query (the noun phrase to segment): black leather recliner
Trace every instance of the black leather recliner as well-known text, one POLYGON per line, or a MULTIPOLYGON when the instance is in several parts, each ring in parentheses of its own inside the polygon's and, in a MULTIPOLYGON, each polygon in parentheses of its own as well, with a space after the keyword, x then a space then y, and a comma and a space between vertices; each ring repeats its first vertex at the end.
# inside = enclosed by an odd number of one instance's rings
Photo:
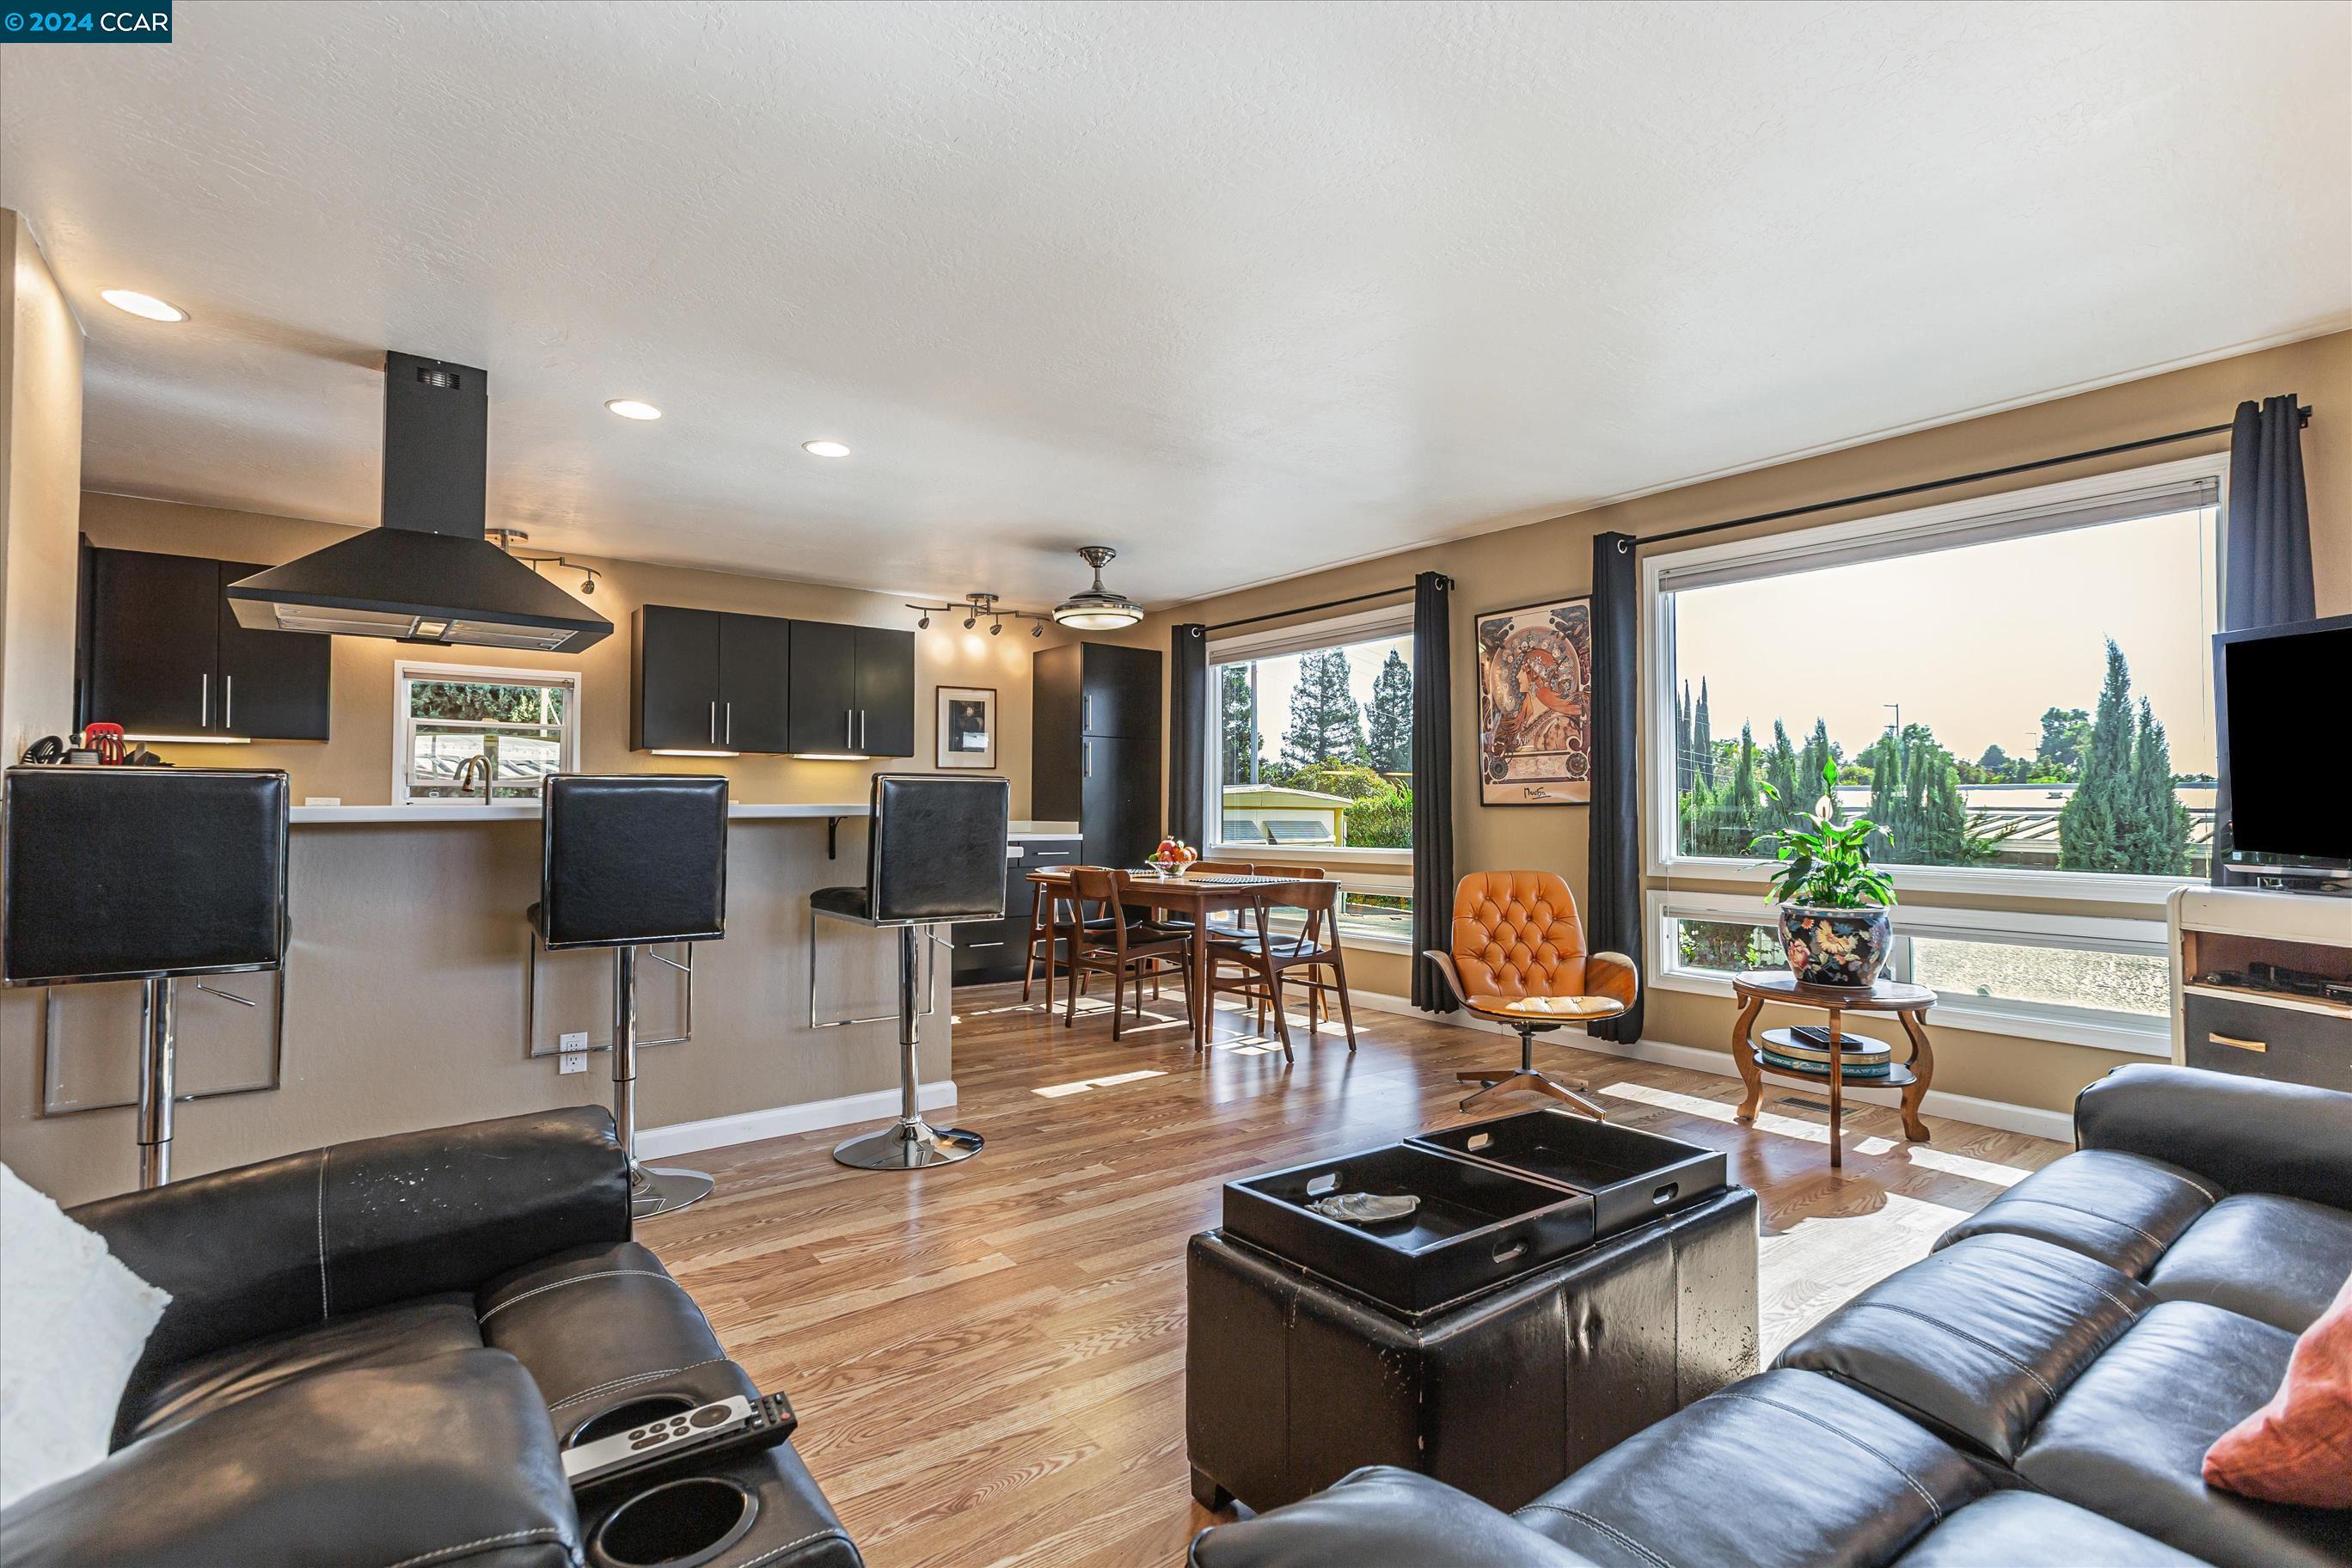
MULTIPOLYGON (((432 1564, 434 1568, 542 1568, 613 1562, 596 1545, 598 1528, 628 1490, 582 1514, 562 1473, 561 1447, 646 1417, 757 1389, 654 1253, 631 1239, 629 1168, 606 1110, 583 1107, 332 1146, 89 1204, 69 1212, 138 1274, 173 1295, 121 1403, 113 1453, 93 1469, 22 1498, 0 1516, 0 1563, 11 1568, 105 1563, 125 1568, 186 1568, 198 1564, 432 1564)), ((707 1568, 858 1568, 859 1555, 790 1445, 707 1467, 752 1500, 748 1527, 707 1568)))
POLYGON ((2317 1319, 2352 1268, 2352 1094, 2183 1068, 2134 1064, 2088 1087, 2076 1101, 2077 1151, 2030 1176, 1945 1235, 1931 1256, 1864 1291, 1788 1347, 1772 1369, 1703 1399, 1618 1445, 1510 1516, 1417 1473, 1372 1468, 1292 1507, 1203 1532, 1192 1548, 1194 1568, 2340 1568, 2352 1563, 2352 1513, 2263 1503, 2204 1486, 2199 1469, 2205 1448, 2277 1389, 2297 1333, 2317 1319))

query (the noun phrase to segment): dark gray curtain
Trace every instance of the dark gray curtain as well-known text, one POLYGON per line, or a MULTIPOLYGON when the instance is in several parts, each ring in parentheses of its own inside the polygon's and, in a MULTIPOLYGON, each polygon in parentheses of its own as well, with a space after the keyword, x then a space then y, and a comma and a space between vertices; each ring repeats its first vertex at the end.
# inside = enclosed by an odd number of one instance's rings
MULTIPOLYGON (((1638 592, 1633 537, 1606 531, 1595 538, 1591 600, 1591 785, 1588 896, 1585 912, 1590 946, 1595 951, 1614 951, 1632 958, 1638 973, 1644 970, 1641 841, 1636 769, 1638 686, 1638 592)), ((1622 1016, 1586 1026, 1591 1036, 1627 1044, 1640 1038, 1647 983, 1632 1008, 1622 1016)))
POLYGON ((1213 721, 1209 705, 1206 627, 1197 624, 1181 624, 1171 627, 1171 734, 1167 831, 1198 848, 1207 844, 1205 784, 1213 721))
MULTIPOLYGON (((2316 617, 2307 503, 2300 447, 2302 419, 2296 395, 2241 403, 2233 421, 2228 512, 2224 549, 2226 576, 2222 600, 2222 630, 2242 630, 2316 617)), ((2221 884, 2232 800, 2227 755, 2220 759, 2216 809, 2217 832, 2211 881, 2221 884)))
POLYGON ((2289 395, 2239 405, 2233 424, 2225 556, 2224 630, 2239 630, 2316 617, 2308 511, 2300 446, 2301 419, 2296 396, 2289 395))
POLYGON ((1428 950, 1450 951, 1454 879, 1450 644, 1450 579, 1437 573, 1422 573, 1415 578, 1413 623, 1412 770, 1413 921, 1415 953, 1412 963, 1412 1000, 1417 1008, 1449 1013, 1458 1006, 1434 966, 1419 954, 1428 950))

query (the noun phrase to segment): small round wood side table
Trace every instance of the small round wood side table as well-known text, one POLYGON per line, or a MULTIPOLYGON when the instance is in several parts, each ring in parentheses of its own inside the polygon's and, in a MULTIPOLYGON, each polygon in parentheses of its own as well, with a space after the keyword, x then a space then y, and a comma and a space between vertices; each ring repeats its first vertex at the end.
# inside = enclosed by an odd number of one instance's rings
POLYGON ((1760 1106, 1766 1075, 1826 1087, 1830 1103, 1830 1163, 1842 1168, 1843 1089, 1847 1086, 1899 1088, 1902 1122, 1906 1139, 1927 1142, 1930 1133, 1919 1115, 1919 1105, 1931 1085, 1934 1056, 1921 1016, 1935 1004, 1936 994, 1927 987, 1880 979, 1867 992, 1819 988, 1800 984, 1790 973, 1741 974, 1734 978, 1734 990, 1743 1007, 1733 1028, 1732 1053, 1748 1091, 1736 1119, 1742 1124, 1752 1123, 1760 1106), (1808 1073, 1765 1061, 1751 1029, 1767 1002, 1827 1012, 1832 1070, 1825 1074, 1808 1073), (1908 1061, 1892 1063, 1885 1077, 1849 1076, 1842 1062, 1843 1015, 1847 1012, 1895 1014, 1913 1047, 1908 1061))

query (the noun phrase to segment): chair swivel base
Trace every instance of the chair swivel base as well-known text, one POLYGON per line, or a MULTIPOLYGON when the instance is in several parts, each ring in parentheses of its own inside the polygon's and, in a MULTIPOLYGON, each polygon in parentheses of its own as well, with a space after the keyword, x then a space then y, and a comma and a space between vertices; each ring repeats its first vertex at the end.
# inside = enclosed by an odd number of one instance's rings
POLYGON ((919 1118, 900 1121, 884 1129, 845 1141, 834 1148, 834 1159, 845 1165, 864 1170, 911 1170, 961 1162, 980 1152, 985 1142, 980 1134, 955 1129, 936 1129, 919 1118))
POLYGON ((1460 1101, 1460 1109, 1466 1112, 1503 1095, 1523 1091, 1539 1093, 1558 1100, 1598 1121, 1606 1121, 1605 1108, 1588 1097, 1589 1085, 1565 1084, 1535 1068, 1500 1071, 1467 1071, 1457 1073, 1457 1081, 1485 1086, 1460 1101))
POLYGON ((683 1169, 649 1167, 631 1164, 631 1207, 633 1219, 642 1220, 684 1209, 709 1195, 714 1186, 713 1178, 706 1173, 683 1169))

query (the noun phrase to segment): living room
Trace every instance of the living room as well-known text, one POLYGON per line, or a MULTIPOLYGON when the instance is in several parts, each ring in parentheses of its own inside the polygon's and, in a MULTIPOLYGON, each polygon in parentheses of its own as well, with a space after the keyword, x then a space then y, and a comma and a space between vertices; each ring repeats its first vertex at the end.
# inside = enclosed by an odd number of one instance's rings
POLYGON ((189 1, 138 13, 13 15, 0 37, 0 205, 10 247, 1 527, 0 1563, 1559 1565, 2352 1563, 2352 837, 2337 777, 2352 661, 2352 5, 2118 6, 228 5, 189 1))

